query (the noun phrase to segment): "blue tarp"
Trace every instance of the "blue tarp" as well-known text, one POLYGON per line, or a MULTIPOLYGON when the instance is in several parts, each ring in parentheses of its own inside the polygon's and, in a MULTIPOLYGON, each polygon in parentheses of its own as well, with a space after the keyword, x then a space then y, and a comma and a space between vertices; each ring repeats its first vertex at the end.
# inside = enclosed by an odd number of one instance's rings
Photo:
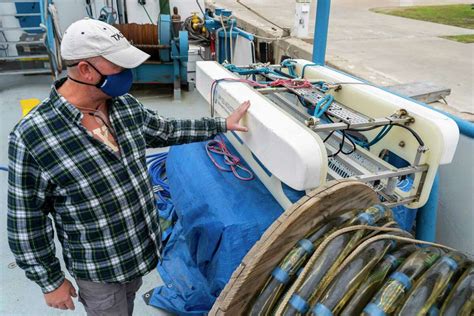
MULTIPOLYGON (((165 241, 163 252, 163 261, 158 265, 157 269, 165 285, 154 289, 148 304, 176 314, 185 315, 205 314, 209 311, 218 296, 245 255, 265 231, 283 211, 281 207, 257 178, 251 181, 239 181, 232 173, 219 171, 208 158, 205 148, 205 142, 172 147, 168 155, 166 166, 169 187, 173 204, 158 203, 159 212, 165 241)), ((394 209, 395 218, 404 229, 410 230, 416 213, 402 206, 394 209)), ((292 202, 296 202, 304 193, 295 191, 284 185, 283 190, 292 202)), ((408 190, 412 184, 409 179, 399 185, 408 190)), ((236 150, 227 141, 226 144, 232 153, 237 154, 236 150)), ((224 166, 222 157, 215 159, 224 166)))
MULTIPOLYGON (((177 221, 172 230, 163 252, 163 261, 157 269, 164 282, 164 286, 155 289, 151 298, 149 304, 177 314, 203 314, 209 311, 215 300, 230 278, 232 273, 246 254, 264 232, 283 211, 280 206, 257 178, 251 181, 239 181, 232 173, 219 171, 211 162, 205 151, 205 142, 172 147, 169 153, 166 166, 171 196, 177 217, 177 221)), ((232 153, 237 153, 231 145, 227 144, 232 153)), ((224 166, 222 159, 218 159, 224 166)), ((297 198, 293 192, 293 199, 297 198)))

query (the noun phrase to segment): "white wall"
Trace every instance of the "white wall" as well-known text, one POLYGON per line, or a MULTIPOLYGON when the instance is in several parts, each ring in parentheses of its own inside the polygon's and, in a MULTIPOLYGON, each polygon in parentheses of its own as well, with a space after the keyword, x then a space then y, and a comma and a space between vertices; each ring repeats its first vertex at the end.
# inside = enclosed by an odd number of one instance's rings
MULTIPOLYGON (((144 23, 149 23, 149 20, 142 6, 138 4, 138 0, 127 0, 127 6, 128 18, 129 22, 144 23)), ((199 8, 195 0, 170 0, 170 9, 171 13, 174 6, 178 7, 178 11, 181 16, 183 20, 194 12, 200 12, 199 8)), ((159 0, 147 0, 145 7, 155 23, 158 18, 159 12, 159 0)), ((202 7, 204 10, 204 0, 199 0, 202 7)))
MULTIPOLYGON (((13 16, 0 16, 1 27, 19 27, 19 23, 18 19, 13 16)), ((16 12, 14 3, 4 3, 0 2, 0 12, 3 14, 15 14, 16 12)), ((3 31, 8 41, 18 41, 23 31, 17 30, 7 30, 3 31)), ((11 56, 17 55, 15 44, 9 44, 8 55, 11 56)), ((4 37, 0 35, 0 42, 4 42, 4 37)), ((4 51, 0 51, 1 56, 5 56, 4 51)), ((2 47, 6 46, 2 43, 2 47)))
POLYGON ((438 210, 437 227, 437 241, 460 250, 474 254, 474 166, 473 162, 474 154, 474 140, 462 135, 461 136, 454 159, 451 164, 440 167, 440 205, 438 210))
MULTIPOLYGON (((69 24, 86 16, 85 4, 85 0, 54 0, 60 14, 60 24, 63 32, 69 24)), ((138 4, 138 0, 127 0, 127 14, 129 23, 151 23, 142 6, 138 4)), ((200 12, 195 0, 170 0, 170 8, 172 12, 173 6, 177 6, 180 14, 183 20, 193 12, 200 12)), ((146 0, 145 7, 154 23, 157 23, 159 12, 159 0, 146 0)), ((94 13, 97 17, 100 10, 105 4, 106 0, 91 0, 95 5, 95 9, 94 13)), ((201 4, 204 9, 204 0, 199 0, 201 4)))
MULTIPOLYGON (((151 23, 142 5, 139 4, 137 0, 127 0, 127 14, 129 23, 137 23, 141 24, 146 23, 151 23)), ((159 0, 146 0, 145 7, 152 20, 155 25, 158 21, 159 9, 159 0)))
MULTIPOLYGON (((202 15, 200 12, 198 5, 197 5, 195 0, 170 0, 170 6, 171 12, 173 7, 173 6, 177 6, 183 22, 185 18, 189 16, 194 12, 198 12, 200 17, 202 15)), ((205 9, 204 0, 199 0, 199 4, 200 3, 203 10, 205 9)))
MULTIPOLYGON (((59 20, 61 31, 64 32, 70 24, 87 16, 86 8, 84 0, 55 0, 54 3, 58 11, 59 15, 59 20)), ((93 7, 93 13, 98 12, 100 9, 99 4, 103 4, 103 1, 95 1, 95 7, 93 7)))
MULTIPOLYGON (((55 0, 54 2, 58 10, 60 26, 62 33, 72 23, 87 16, 86 8, 84 0, 55 0)), ((141 5, 139 5, 137 0, 127 0, 128 21, 131 23, 150 23, 150 21, 141 5)), ((177 6, 180 14, 183 20, 194 12, 199 12, 199 8, 195 0, 171 0, 170 5, 171 11, 173 6, 177 6)), ((145 6, 154 23, 157 23, 159 12, 159 0, 147 0, 145 6)), ((19 26, 18 19, 12 16, 10 17, 0 17, 0 21, 3 27, 15 27, 19 26)), ((0 1, 0 12, 3 14, 16 14, 14 3, 5 3, 0 1)), ((101 8, 105 6, 106 0, 92 0, 94 17, 98 16, 101 8)), ((22 32, 18 30, 13 31, 6 31, 5 34, 9 40, 17 40, 22 32)), ((204 9, 204 0, 199 1, 204 9)), ((17 51, 13 48, 12 54, 17 51)))

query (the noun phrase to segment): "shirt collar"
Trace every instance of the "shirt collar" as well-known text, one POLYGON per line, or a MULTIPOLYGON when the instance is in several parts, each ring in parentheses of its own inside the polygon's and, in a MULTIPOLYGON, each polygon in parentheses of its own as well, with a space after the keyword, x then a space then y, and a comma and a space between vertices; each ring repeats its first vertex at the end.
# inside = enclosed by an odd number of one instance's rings
POLYGON ((54 82, 51 89, 50 95, 50 99, 54 107, 61 113, 69 120, 74 121, 80 121, 82 118, 82 114, 80 110, 70 103, 57 91, 68 78, 61 78, 54 82))
MULTIPOLYGON (((68 78, 62 78, 55 81, 52 86, 50 94, 50 99, 54 107, 60 112, 65 115, 67 119, 75 122, 80 122, 83 116, 82 112, 76 107, 72 104, 68 102, 64 96, 63 96, 57 91, 68 78)), ((108 100, 109 105, 115 104, 115 102, 120 100, 119 96, 108 100)))

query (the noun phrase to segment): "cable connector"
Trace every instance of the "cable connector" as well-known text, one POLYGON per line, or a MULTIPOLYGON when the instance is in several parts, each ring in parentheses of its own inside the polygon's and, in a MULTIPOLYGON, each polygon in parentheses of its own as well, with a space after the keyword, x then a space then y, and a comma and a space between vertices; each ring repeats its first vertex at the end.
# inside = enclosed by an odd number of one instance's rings
POLYGON ((408 118, 408 120, 403 124, 407 126, 411 124, 415 123, 415 118, 409 115, 408 111, 405 109, 402 108, 398 110, 393 114, 390 116, 392 117, 400 119, 408 118))
POLYGON ((320 123, 320 119, 313 116, 309 117, 309 118, 305 120, 305 124, 306 126, 311 128, 312 127, 318 125, 320 123))

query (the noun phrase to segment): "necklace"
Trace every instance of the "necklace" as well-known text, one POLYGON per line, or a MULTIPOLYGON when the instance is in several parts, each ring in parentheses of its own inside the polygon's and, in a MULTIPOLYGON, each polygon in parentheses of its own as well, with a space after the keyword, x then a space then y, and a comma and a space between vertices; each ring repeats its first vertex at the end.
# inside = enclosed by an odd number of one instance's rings
POLYGON ((94 135, 105 144, 111 148, 115 152, 119 151, 118 145, 116 143, 116 135, 114 130, 110 124, 108 123, 108 119, 106 118, 104 113, 100 110, 102 104, 95 109, 77 107, 80 111, 93 117, 97 123, 101 127, 90 130, 94 135))

